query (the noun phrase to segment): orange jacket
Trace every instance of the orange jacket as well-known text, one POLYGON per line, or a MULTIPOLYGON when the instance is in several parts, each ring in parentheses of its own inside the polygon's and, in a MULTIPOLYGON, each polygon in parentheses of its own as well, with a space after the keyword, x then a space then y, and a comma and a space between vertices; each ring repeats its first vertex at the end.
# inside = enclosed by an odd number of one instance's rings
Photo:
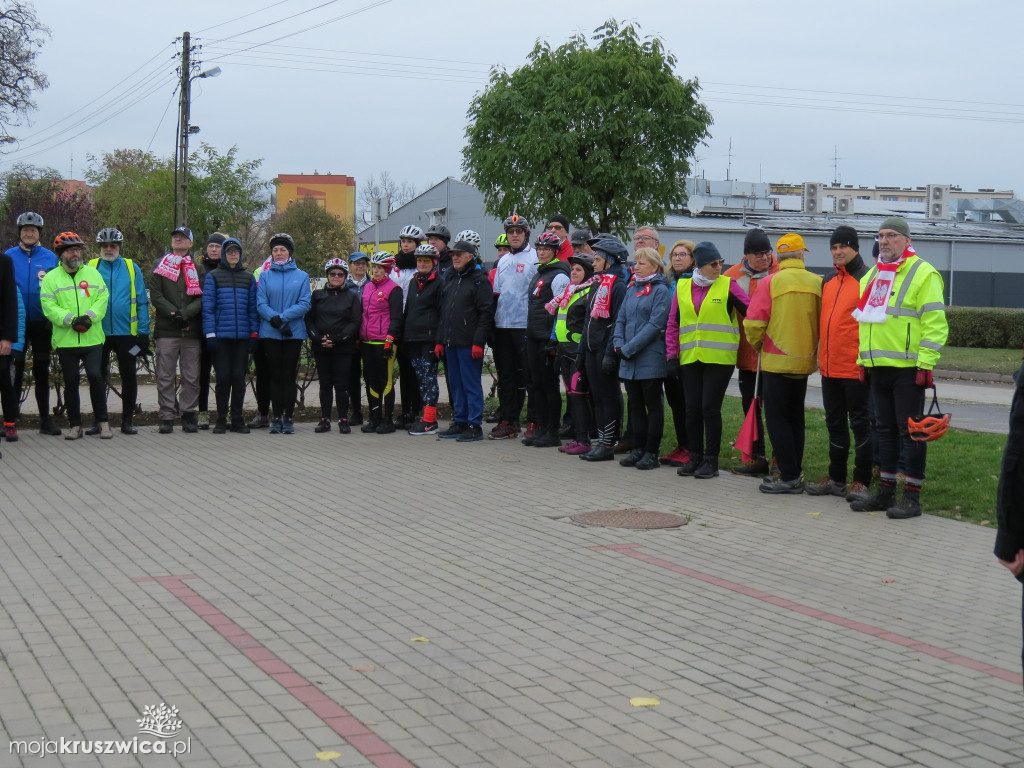
MULTIPOLYGON (((765 278, 756 277, 744 258, 738 263, 726 270, 723 274, 733 279, 747 294, 753 302, 758 284, 765 278)), ((741 370, 755 371, 757 367, 757 352, 752 348, 745 335, 741 334, 740 344, 737 359, 737 368, 741 370)), ((774 253, 768 271, 769 275, 779 271, 779 263, 774 253)))
POLYGON ((857 363, 859 342, 859 324, 851 314, 861 298, 860 280, 869 269, 858 255, 844 267, 836 267, 833 275, 828 277, 823 283, 819 346, 819 365, 822 376, 847 379, 857 379, 859 371, 857 363))

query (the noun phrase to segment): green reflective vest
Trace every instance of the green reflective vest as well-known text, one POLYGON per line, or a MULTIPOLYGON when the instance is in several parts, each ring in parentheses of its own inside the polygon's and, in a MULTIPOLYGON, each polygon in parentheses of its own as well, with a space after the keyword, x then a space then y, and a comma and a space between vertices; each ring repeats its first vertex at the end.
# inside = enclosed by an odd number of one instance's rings
POLYGON ((739 321, 729 313, 728 302, 731 279, 723 275, 717 278, 704 297, 698 314, 694 306, 692 295, 692 278, 679 279, 676 286, 679 314, 679 361, 681 365, 697 362, 731 365, 736 364, 740 338, 739 321))
POLYGON ((565 307, 559 306, 554 327, 555 337, 558 342, 568 342, 579 343, 582 337, 582 333, 569 333, 566 322, 570 307, 578 300, 589 292, 589 289, 581 289, 572 294, 565 307))

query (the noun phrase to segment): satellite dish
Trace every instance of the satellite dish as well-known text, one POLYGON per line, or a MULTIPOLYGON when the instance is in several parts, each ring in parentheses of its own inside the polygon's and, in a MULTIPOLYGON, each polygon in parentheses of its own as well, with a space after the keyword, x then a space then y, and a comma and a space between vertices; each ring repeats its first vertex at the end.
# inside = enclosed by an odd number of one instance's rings
POLYGON ((694 195, 689 197, 687 204, 688 209, 692 215, 698 215, 706 208, 706 201, 701 195, 694 195))

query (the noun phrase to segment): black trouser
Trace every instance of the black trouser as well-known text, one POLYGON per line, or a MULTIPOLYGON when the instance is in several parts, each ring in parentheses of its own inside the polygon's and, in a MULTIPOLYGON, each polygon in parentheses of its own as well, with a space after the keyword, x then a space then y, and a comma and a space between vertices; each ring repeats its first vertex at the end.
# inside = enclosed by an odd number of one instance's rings
POLYGON ((698 361, 681 366, 681 385, 686 391, 686 404, 687 434, 690 440, 689 448, 694 458, 718 458, 721 450, 722 424, 721 408, 734 366, 723 364, 711 364, 698 361))
POLYGON ((203 339, 201 348, 199 370, 199 376, 198 411, 205 412, 209 410, 209 394, 211 373, 211 369, 215 363, 215 358, 219 355, 216 353, 212 353, 208 350, 206 340, 203 339))
POLYGON ((102 377, 109 386, 111 353, 116 356, 121 383, 122 418, 133 418, 137 401, 138 390, 137 377, 137 356, 130 353, 130 349, 137 346, 137 337, 130 335, 121 335, 117 336, 107 336, 103 344, 102 367, 102 377))
POLYGON ((362 371, 362 346, 358 344, 350 358, 350 367, 348 385, 348 394, 352 411, 355 413, 361 411, 362 371))
POLYGON ((539 339, 526 339, 526 354, 529 383, 528 387, 530 402, 536 413, 537 435, 557 433, 561 412, 561 400, 556 362, 556 356, 547 351, 551 341, 539 339))
POLYGON ((330 352, 323 351, 315 353, 319 383, 319 395, 321 410, 321 419, 331 419, 332 404, 337 403, 338 420, 347 420, 347 412, 349 396, 348 388, 352 362, 351 354, 347 352, 330 352))
MULTIPOLYGON (((683 378, 681 374, 677 379, 669 378, 664 379, 664 390, 665 398, 672 412, 673 425, 676 437, 676 447, 688 450, 690 442, 687 423, 686 394, 683 378)), ((669 360, 669 366, 675 365, 675 360, 669 360)))
MULTIPOLYGON (((499 421, 519 422, 521 413, 527 397, 526 354, 525 328, 498 328, 494 330, 493 358, 498 378, 497 389, 499 403, 497 415, 499 421)), ((527 421, 532 421, 531 415, 534 404, 531 400, 527 421)))
POLYGON ((405 344, 399 344, 396 355, 398 364, 401 410, 402 415, 415 416, 422 407, 417 376, 412 364, 411 345, 405 344))
POLYGON ((261 339, 260 346, 264 349, 268 370, 268 384, 270 400, 275 418, 291 420, 297 394, 297 384, 296 379, 299 359, 303 340, 289 340, 261 339))
POLYGON ((871 388, 874 401, 881 462, 880 466, 882 479, 894 484, 897 472, 902 470, 906 476, 906 484, 913 489, 919 489, 925 476, 927 442, 913 441, 909 435, 908 418, 920 416, 924 409, 925 389, 915 384, 916 369, 885 366, 876 366, 871 369, 871 388))
POLYGON ((845 484, 847 480, 847 465, 851 445, 850 430, 854 436, 854 481, 869 485, 872 477, 872 416, 869 406, 870 387, 857 379, 836 378, 821 376, 821 387, 826 423, 829 434, 829 476, 833 481, 845 484))
MULTIPOLYGON (((757 380, 756 371, 749 371, 741 369, 738 372, 738 381, 744 418, 748 412, 755 396, 763 399, 764 388, 762 383, 757 385, 758 390, 755 394, 755 384, 757 380)), ((756 408, 756 417, 757 435, 752 448, 752 456, 757 457, 765 457, 765 431, 762 416, 762 407, 760 403, 756 408)))
POLYGON ((269 383, 270 373, 265 349, 261 340, 252 356, 253 357, 255 384, 255 397, 258 414, 265 417, 269 414, 271 401, 269 383))
POLYGON ((576 371, 575 361, 576 354, 559 354, 561 380, 567 395, 567 412, 571 418, 569 422, 574 429, 575 441, 581 443, 589 443, 591 419, 589 394, 571 394, 574 390, 572 379, 576 371))
POLYGON ((245 376, 248 366, 248 352, 249 338, 240 339, 218 339, 218 349, 213 353, 216 376, 216 385, 215 392, 218 422, 225 422, 228 414, 233 419, 241 419, 245 393, 245 376))
POLYGON ((394 358, 386 359, 384 355, 383 343, 364 342, 361 344, 368 406, 368 423, 379 424, 382 420, 389 421, 393 418, 395 399, 393 375, 394 371, 394 358))
POLYGON ((761 378, 763 391, 765 418, 774 456, 778 463, 781 479, 788 482, 798 479, 802 472, 802 462, 805 438, 805 417, 804 406, 808 375, 788 375, 762 371, 761 378))
POLYGON ((65 403, 70 427, 80 427, 82 423, 79 389, 79 363, 83 364, 88 381, 90 396, 95 422, 108 422, 105 392, 105 384, 102 374, 103 344, 84 347, 58 348, 57 353, 62 371, 65 390, 65 403))
POLYGON ((594 419, 599 441, 611 448, 619 438, 623 408, 622 394, 617 372, 607 376, 602 369, 603 353, 587 351, 585 355, 585 365, 594 411, 594 419))
POLYGON ((16 362, 16 358, 23 355, 23 353, 13 351, 7 355, 0 356, 0 405, 3 415, 3 421, 7 423, 13 423, 17 420, 20 395, 20 390, 16 390, 14 386, 14 377, 16 362))
POLYGON ((32 368, 36 401, 40 417, 45 420, 51 417, 49 405, 50 363, 52 324, 45 320, 26 321, 24 354, 14 359, 14 386, 19 398, 19 405, 27 356, 31 347, 32 368))
POLYGON ((662 379, 624 380, 629 404, 629 419, 633 432, 633 438, 638 448, 642 448, 645 453, 659 453, 664 427, 664 407, 662 395, 662 379))

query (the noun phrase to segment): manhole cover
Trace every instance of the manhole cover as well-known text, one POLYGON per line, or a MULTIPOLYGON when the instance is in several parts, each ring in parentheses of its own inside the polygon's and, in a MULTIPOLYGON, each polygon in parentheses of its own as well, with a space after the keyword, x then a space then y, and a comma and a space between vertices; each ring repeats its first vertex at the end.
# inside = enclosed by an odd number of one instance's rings
POLYGON ((596 526, 632 529, 655 529, 681 527, 688 522, 687 518, 678 515, 646 510, 626 509, 624 510, 601 510, 581 513, 571 516, 571 520, 577 524, 587 526, 596 526))

